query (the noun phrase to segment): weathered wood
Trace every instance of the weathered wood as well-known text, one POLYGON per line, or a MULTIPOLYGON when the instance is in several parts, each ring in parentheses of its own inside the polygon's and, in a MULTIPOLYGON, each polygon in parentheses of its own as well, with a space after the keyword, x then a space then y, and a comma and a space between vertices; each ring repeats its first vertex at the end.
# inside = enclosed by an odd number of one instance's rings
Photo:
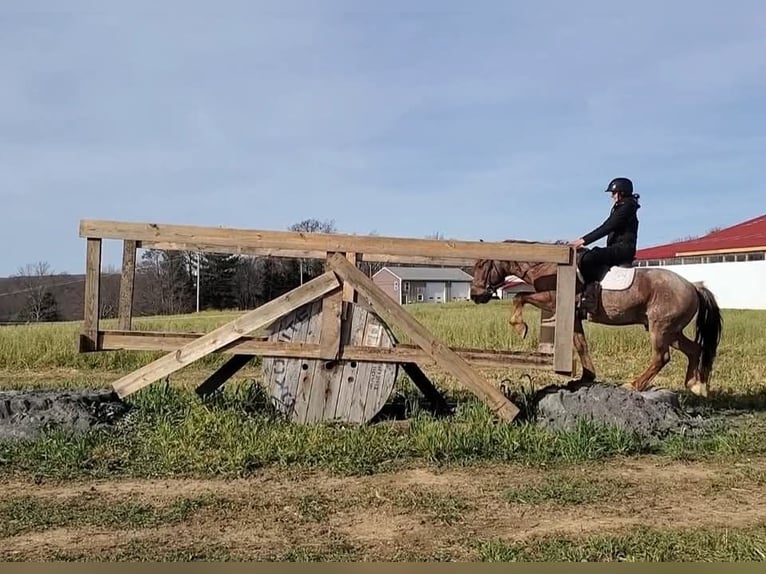
POLYGON ((212 394, 255 358, 253 355, 233 355, 222 365, 195 389, 196 393, 200 396, 206 396, 212 394))
MULTIPOLYGON (((128 350, 169 352, 180 348, 192 341, 204 336, 204 333, 131 331, 101 330, 98 337, 99 348, 104 351, 128 350)), ((515 351, 507 351, 457 347, 451 349, 473 366, 491 369, 503 369, 514 368, 552 370, 552 357, 548 355, 515 351)), ((220 348, 218 352, 225 354, 242 354, 275 357, 317 359, 321 359, 320 344, 268 341, 261 337, 243 336, 236 341, 220 348)), ((405 363, 410 362, 444 371, 441 365, 417 345, 398 344, 393 348, 368 348, 352 345, 342 345, 338 360, 343 361, 355 360, 360 361, 405 363)))
POLYGON ((556 373, 561 374, 572 375, 574 368, 574 350, 573 345, 575 310, 576 267, 572 264, 558 266, 557 277, 556 303, 554 345, 554 363, 553 368, 556 373))
POLYGON ((86 273, 84 293, 84 319, 79 348, 80 352, 98 351, 98 337, 100 316, 101 294, 100 288, 102 240, 98 238, 88 238, 86 249, 86 273))
MULTIPOLYGON (((356 293, 352 286, 344 281, 343 288, 343 293, 342 297, 343 301, 348 302, 356 302, 355 292, 356 293)), ((357 264, 357 254, 353 252, 346 253, 346 257, 350 263, 356 266, 357 264)))
POLYGON ((336 289, 340 290, 340 284, 333 273, 328 272, 287 293, 190 342, 174 351, 139 369, 122 377, 113 383, 113 387, 118 396, 122 398, 157 380, 174 372, 236 340, 247 333, 271 323, 283 315, 336 289))
POLYGON ((321 324, 319 337, 320 349, 323 359, 329 360, 336 359, 340 352, 341 336, 341 327, 343 307, 343 296, 346 290, 346 284, 342 282, 342 289, 335 294, 323 298, 322 303, 321 324))
POLYGON ((553 355, 554 351, 555 333, 555 316, 553 312, 546 310, 541 310, 541 321, 538 345, 537 350, 540 353, 553 355))
MULTIPOLYGON (((197 241, 192 242, 146 241, 137 241, 137 247, 143 249, 153 249, 171 251, 185 251, 232 254, 262 257, 275 257, 299 259, 326 259, 327 251, 303 249, 287 249, 276 247, 261 248, 239 245, 221 246, 214 243, 197 241)), ((411 255, 393 255, 381 253, 362 253, 357 255, 358 261, 388 264, 401 264, 430 265, 454 267, 472 267, 477 258, 465 258, 411 255)))
POLYGON ((328 259, 328 265, 345 281, 351 282, 358 293, 367 299, 370 306, 390 325, 396 325, 404 331, 406 335, 425 351, 436 361, 441 363, 448 371, 486 403, 491 410, 502 420, 512 421, 520 411, 500 390, 489 383, 463 359, 443 343, 431 335, 427 329, 399 304, 360 271, 343 257, 336 254, 328 259))
POLYGON ((80 224, 80 236, 85 237, 100 237, 106 239, 129 239, 139 241, 176 243, 190 245, 205 244, 219 248, 267 248, 327 253, 332 252, 381 253, 391 256, 409 256, 434 257, 442 259, 472 259, 487 258, 523 261, 566 263, 570 262, 570 250, 568 246, 543 243, 501 242, 487 242, 455 240, 420 239, 327 233, 309 233, 286 231, 273 231, 215 227, 95 220, 83 219, 80 224))
POLYGON ((120 285, 120 289, 118 311, 118 328, 122 330, 130 330, 132 322, 132 311, 134 296, 135 270, 136 268, 136 251, 137 249, 135 240, 124 240, 123 250, 122 271, 120 285))
MULTIPOLYGON (((311 358, 303 352, 300 357, 270 357, 267 352, 261 367, 264 385, 274 399, 276 407, 293 421, 305 423, 330 420, 358 423, 368 422, 381 410, 390 394, 396 379, 398 367, 396 363, 349 360, 325 360, 321 357, 311 358)), ((312 345, 321 349, 319 343, 324 310, 321 300, 294 310, 269 328, 269 343, 312 345)), ((352 303, 346 303, 350 308, 341 337, 341 344, 374 349, 392 348, 393 339, 376 316, 363 308, 352 303)))

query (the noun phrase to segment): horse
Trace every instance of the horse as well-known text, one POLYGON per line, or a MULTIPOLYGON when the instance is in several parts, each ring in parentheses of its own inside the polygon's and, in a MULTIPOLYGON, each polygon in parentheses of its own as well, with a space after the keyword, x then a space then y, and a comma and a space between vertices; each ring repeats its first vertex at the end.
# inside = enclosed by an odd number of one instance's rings
MULTIPOLYGON (((661 268, 631 266, 602 267, 599 272, 598 306, 587 317, 593 323, 617 326, 641 324, 649 334, 652 352, 648 368, 623 387, 641 392, 651 388, 653 379, 670 362, 670 347, 680 350, 688 358, 685 385, 694 395, 708 397, 709 382, 723 329, 723 321, 717 301, 712 292, 700 282, 692 283, 673 271, 661 268), (696 331, 694 340, 686 337, 683 331, 696 315, 696 331)), ((470 299, 477 304, 487 303, 509 275, 514 275, 535 289, 533 293, 519 293, 514 296, 509 323, 523 339, 527 336, 528 326, 523 319, 523 308, 526 303, 556 315, 557 263, 550 263, 479 259, 474 263, 470 299)), ((596 371, 589 353, 581 316, 576 312, 575 317, 573 343, 578 354, 582 368, 580 381, 586 383, 596 381, 596 371)), ((577 269, 576 292, 579 298, 584 285, 577 269)), ((577 249, 575 261, 577 266, 587 248, 577 249)), ((527 241, 504 240, 508 242, 532 243, 527 241)))

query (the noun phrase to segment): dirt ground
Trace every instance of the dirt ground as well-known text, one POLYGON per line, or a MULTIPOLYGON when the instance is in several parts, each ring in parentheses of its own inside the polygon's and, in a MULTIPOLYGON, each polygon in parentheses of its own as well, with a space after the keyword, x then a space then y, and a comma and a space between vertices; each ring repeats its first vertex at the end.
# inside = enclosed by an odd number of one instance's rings
POLYGON ((322 555, 350 552, 358 559, 376 560, 446 556, 453 559, 475 559, 477 540, 521 542, 547 536, 563 536, 574 539, 592 534, 618 533, 643 528, 751 527, 766 523, 766 458, 729 466, 701 463, 671 462, 651 457, 587 465, 563 470, 537 470, 507 464, 438 471, 423 468, 361 477, 341 477, 324 474, 270 469, 246 480, 115 480, 38 484, 32 481, 11 479, 0 483, 0 499, 6 506, 4 520, 8 520, 0 551, 4 559, 94 558, 171 556, 188 558, 193 555, 272 559, 300 551, 322 555), (171 505, 188 510, 166 513, 147 525, 119 514, 146 504, 157 513, 171 505), (8 501, 24 499, 11 510, 8 501), (38 518, 25 518, 22 508, 38 518), (34 511, 36 504, 46 512, 34 511))

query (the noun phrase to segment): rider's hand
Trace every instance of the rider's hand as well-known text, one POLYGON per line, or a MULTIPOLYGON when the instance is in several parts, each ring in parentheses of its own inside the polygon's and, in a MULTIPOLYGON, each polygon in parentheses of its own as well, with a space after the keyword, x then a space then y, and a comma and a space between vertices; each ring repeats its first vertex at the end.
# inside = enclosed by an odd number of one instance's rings
POLYGON ((579 238, 575 240, 570 242, 569 245, 575 248, 578 248, 584 245, 584 241, 583 238, 579 238))

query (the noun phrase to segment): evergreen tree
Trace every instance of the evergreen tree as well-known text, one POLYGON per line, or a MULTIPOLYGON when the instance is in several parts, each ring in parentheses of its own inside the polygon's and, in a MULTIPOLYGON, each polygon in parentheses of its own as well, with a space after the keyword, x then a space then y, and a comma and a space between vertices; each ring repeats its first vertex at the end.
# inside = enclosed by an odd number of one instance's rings
POLYGON ((200 309, 235 309, 239 307, 240 301, 238 290, 238 272, 241 262, 240 256, 232 254, 221 254, 210 253, 202 255, 200 262, 200 309))

